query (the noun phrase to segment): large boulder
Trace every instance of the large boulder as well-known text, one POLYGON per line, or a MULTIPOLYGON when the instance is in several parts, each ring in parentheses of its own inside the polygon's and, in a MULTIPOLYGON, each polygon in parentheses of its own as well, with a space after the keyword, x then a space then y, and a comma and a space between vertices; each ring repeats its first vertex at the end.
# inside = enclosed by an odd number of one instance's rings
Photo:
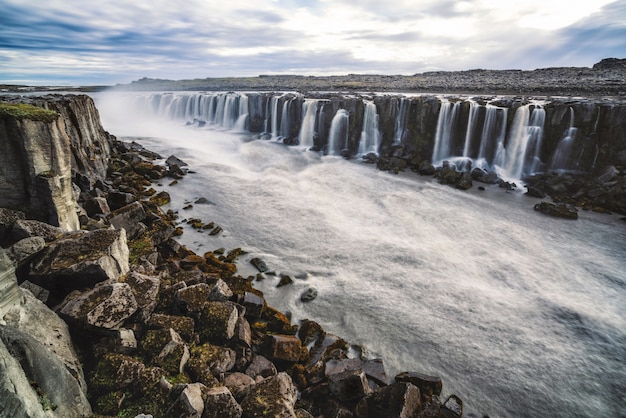
POLYGON ((202 342, 223 343, 231 339, 235 333, 235 329, 239 315, 238 310, 234 304, 230 302, 206 302, 203 307, 198 316, 198 320, 196 324, 196 328, 202 342))
POLYGON ((81 293, 77 291, 69 295, 63 302, 59 310, 59 314, 74 324, 85 327, 89 329, 92 327, 102 329, 118 329, 123 323, 127 319, 133 315, 137 310, 138 306, 131 288, 127 283, 103 283, 86 292, 81 293))
POLYGON ((208 382, 212 381, 211 375, 218 376, 222 373, 230 371, 235 365, 236 359, 236 355, 235 351, 229 348, 206 343, 192 348, 190 358, 186 366, 191 376, 198 381, 203 382, 208 382))
POLYGON ((58 357, 42 343, 27 333, 12 327, 0 325, 0 396, 2 400, 0 404, 0 417, 8 417, 83 417, 91 415, 91 408, 86 396, 77 380, 58 357))
POLYGON ((20 267, 26 264, 30 258, 40 251, 45 247, 45 240, 41 237, 29 237, 21 240, 12 245, 8 250, 8 255, 16 267, 20 267))
POLYGON ((53 242, 43 251, 37 255, 31 264, 28 280, 45 288, 65 294, 77 289, 92 288, 95 284, 107 280, 116 280, 129 271, 129 264, 128 260, 129 252, 126 240, 126 234, 124 230, 98 230, 90 232, 76 232, 67 234, 53 242))
POLYGON ((534 206, 534 211, 539 211, 547 215, 568 219, 578 219, 578 210, 573 206, 562 203, 551 203, 543 201, 534 206))
POLYGON ((207 389, 204 394, 205 398, 206 398, 202 418, 240 418, 243 413, 241 406, 236 401, 232 394, 227 387, 223 386, 209 389, 207 389))
POLYGON ((19 241, 19 240, 31 237, 41 237, 48 243, 53 241, 60 237, 63 233, 62 229, 40 221, 34 220, 18 220, 13 225, 10 232, 10 236, 13 241, 19 241))
POLYGON ((20 289, 17 283, 17 279, 15 275, 15 268, 12 262, 3 249, 0 248, 0 320, 8 308, 9 309, 20 304, 21 300, 21 294, 20 289))
POLYGON ((269 416, 277 418, 296 418, 294 407, 297 397, 297 390, 291 378, 288 374, 282 372, 277 375, 268 378, 254 386, 242 402, 243 415, 247 417, 260 417, 269 416))
POLYGON ((128 239, 132 239, 138 236, 146 230, 147 228, 143 222, 146 217, 146 213, 145 210, 140 202, 135 202, 117 209, 108 215, 107 221, 117 229, 125 229, 127 234, 128 239))
POLYGON ((420 394, 420 390, 415 386, 410 383, 404 382, 398 382, 391 385, 381 388, 361 401, 356 408, 358 418, 402 418, 417 417, 421 411, 422 407, 420 394))

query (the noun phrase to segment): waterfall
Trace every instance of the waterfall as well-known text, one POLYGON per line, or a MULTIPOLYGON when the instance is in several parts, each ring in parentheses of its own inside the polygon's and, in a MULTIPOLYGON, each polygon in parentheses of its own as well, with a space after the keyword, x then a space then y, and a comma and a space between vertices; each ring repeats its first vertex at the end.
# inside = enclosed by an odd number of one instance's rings
POLYGON ((508 110, 487 104, 486 106, 485 119, 481 135, 480 147, 478 156, 478 160, 481 160, 485 162, 487 166, 492 164, 497 153, 498 147, 504 144, 506 137, 506 123, 507 111, 508 110))
POLYGON ((329 133, 328 148, 328 154, 333 155, 340 154, 342 150, 346 149, 348 144, 349 114, 349 112, 344 109, 339 109, 331 121, 331 125, 329 133))
POLYGON ((444 99, 442 99, 435 136, 435 141, 432 158, 432 162, 436 164, 449 157, 452 155, 452 135, 458 112, 460 102, 452 103, 444 99))
POLYGON ((502 152, 497 152, 495 164, 501 169, 503 175, 509 178, 518 179, 535 171, 540 163, 539 156, 545 118, 545 111, 540 105, 535 105, 532 114, 530 105, 523 105, 516 110, 513 123, 509 134, 509 138, 506 149, 502 152))
POLYGON ((470 153, 472 149, 473 135, 473 130, 477 123, 479 112, 480 105, 475 102, 470 100, 470 106, 468 122, 464 144, 463 157, 471 157, 470 153))
POLYGON ((394 141, 394 145, 401 144, 403 138, 406 125, 406 119, 410 102, 409 98, 401 98, 397 110, 397 114, 395 126, 394 141))
POLYGON ((577 128, 574 127, 574 111, 572 107, 570 107, 570 121, 569 126, 565 131, 562 138, 558 144, 555 152, 553 155, 550 165, 550 169, 555 170, 563 169, 562 170, 571 168, 568 163, 577 131, 577 128))
POLYGON ((302 111, 303 117, 299 135, 299 144, 308 148, 312 147, 314 144, 314 138, 316 131, 316 119, 319 100, 317 99, 305 99, 302 105, 302 111))
POLYGON ((371 101, 366 101, 364 109, 363 128, 359 141, 359 146, 358 155, 364 155, 371 152, 377 154, 378 152, 380 141, 379 118, 375 104, 371 101))
POLYGON ((249 115, 249 111, 248 98, 245 94, 239 94, 239 103, 238 116, 235 125, 234 130, 242 132, 247 130, 247 124, 249 115))
POLYGON ((278 113, 278 108, 280 96, 272 96, 271 101, 271 129, 272 139, 277 139, 279 131, 278 120, 279 122, 278 113))

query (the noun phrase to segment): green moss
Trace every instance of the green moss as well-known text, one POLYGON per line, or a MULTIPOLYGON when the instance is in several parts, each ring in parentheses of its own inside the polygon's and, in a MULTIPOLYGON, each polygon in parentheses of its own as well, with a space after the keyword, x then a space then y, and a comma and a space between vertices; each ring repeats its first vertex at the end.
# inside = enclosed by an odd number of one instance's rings
POLYGON ((154 244, 150 238, 149 234, 145 234, 138 239, 130 241, 128 244, 129 252, 129 260, 130 264, 134 265, 138 263, 140 257, 150 254, 154 249, 154 244))
POLYGON ((31 105, 22 103, 12 103, 0 102, 0 117, 9 118, 13 118, 19 120, 27 119, 36 121, 51 122, 57 119, 59 116, 57 112, 45 109, 31 105))

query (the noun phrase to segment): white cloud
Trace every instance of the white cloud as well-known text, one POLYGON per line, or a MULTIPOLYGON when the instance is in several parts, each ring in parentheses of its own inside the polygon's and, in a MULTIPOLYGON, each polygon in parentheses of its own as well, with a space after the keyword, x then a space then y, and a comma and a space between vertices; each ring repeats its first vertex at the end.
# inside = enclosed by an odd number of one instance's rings
POLYGON ((311 2, 288 0, 265 2, 242 0, 235 2, 192 0, 181 2, 154 0, 87 2, 83 0, 49 0, 36 8, 23 6, 18 0, 0 0, 3 22, 0 32, 0 81, 13 79, 21 72, 57 80, 66 71, 68 81, 81 80, 80 69, 89 77, 125 81, 130 77, 141 76, 184 78, 272 73, 412 73, 434 69, 501 68, 531 68, 555 65, 589 65, 605 56, 593 55, 623 52, 620 30, 606 31, 626 23, 626 12, 619 2, 607 0, 588 1, 564 0, 509 2, 498 0, 395 0, 391 3, 377 0, 322 0, 311 2), (603 33, 603 50, 595 50, 587 41, 574 49, 572 39, 587 28, 586 37, 594 38, 594 33, 603 33))

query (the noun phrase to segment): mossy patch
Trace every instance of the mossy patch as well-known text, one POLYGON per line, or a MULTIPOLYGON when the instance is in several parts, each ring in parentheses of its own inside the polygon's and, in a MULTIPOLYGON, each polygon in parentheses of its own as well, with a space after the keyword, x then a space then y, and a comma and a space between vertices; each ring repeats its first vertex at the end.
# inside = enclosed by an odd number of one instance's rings
POLYGON ((50 122, 54 121, 58 118, 59 114, 54 111, 45 109, 31 105, 22 103, 14 103, 0 102, 0 117, 7 118, 13 118, 19 120, 24 120, 24 119, 36 121, 50 122))

